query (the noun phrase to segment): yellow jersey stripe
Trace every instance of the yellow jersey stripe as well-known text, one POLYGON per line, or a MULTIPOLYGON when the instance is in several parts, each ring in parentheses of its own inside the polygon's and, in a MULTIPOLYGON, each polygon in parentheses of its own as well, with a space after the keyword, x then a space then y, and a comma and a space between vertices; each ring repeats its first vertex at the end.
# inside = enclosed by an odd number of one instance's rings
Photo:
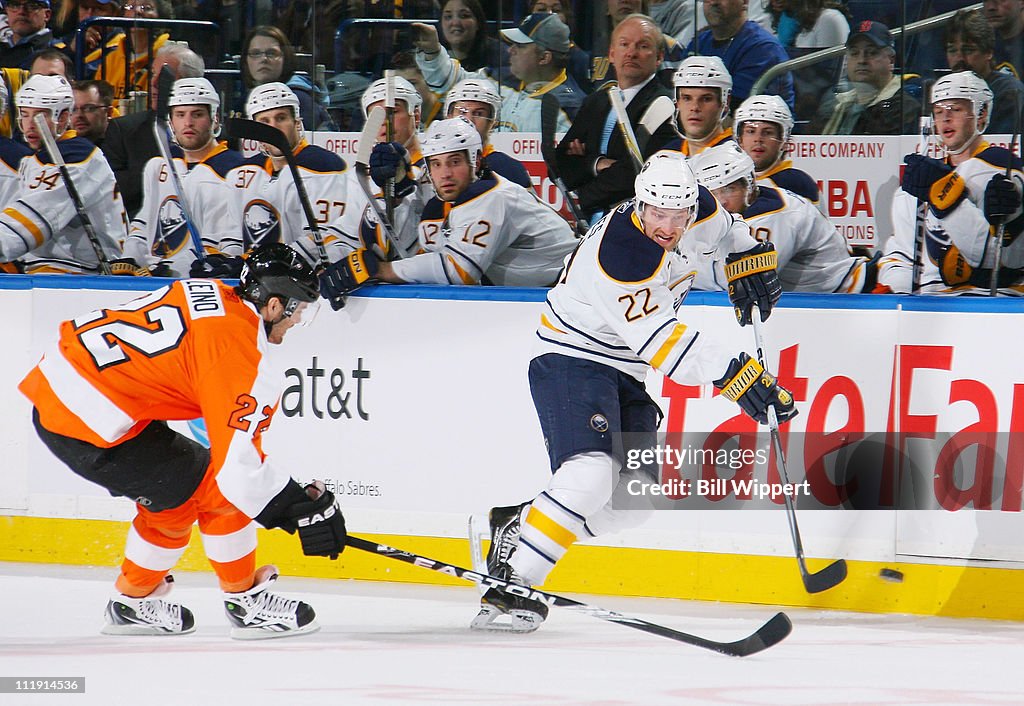
POLYGON ((685 325, 681 324, 677 324, 669 336, 651 359, 651 365, 656 368, 660 368, 667 358, 673 347, 676 345, 687 329, 685 325))
POLYGON ((24 214, 12 207, 4 209, 3 214, 12 218, 24 227, 32 235, 36 242, 36 247, 41 246, 45 240, 42 232, 34 222, 24 214))

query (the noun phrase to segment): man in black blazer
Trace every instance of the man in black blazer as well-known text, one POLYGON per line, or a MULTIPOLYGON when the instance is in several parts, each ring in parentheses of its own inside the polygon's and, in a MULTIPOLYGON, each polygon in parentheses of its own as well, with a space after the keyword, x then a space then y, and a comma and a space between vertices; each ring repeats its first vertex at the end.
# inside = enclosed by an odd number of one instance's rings
MULTIPOLYGON (((142 176, 145 165, 151 159, 159 155, 159 150, 153 131, 155 110, 145 110, 110 120, 101 149, 114 173, 127 212, 130 218, 134 217, 142 205, 143 196, 142 176)), ((155 55, 150 76, 150 104, 155 106, 157 98, 157 80, 161 70, 165 65, 172 71, 175 79, 201 77, 206 69, 202 57, 183 45, 168 43, 161 47, 155 55)))
MULTIPOLYGON (((634 181, 638 171, 630 157, 621 129, 615 121, 609 97, 610 90, 621 91, 629 120, 637 136, 645 134, 638 129, 642 118, 655 100, 664 95, 671 103, 671 91, 663 86, 654 75, 664 55, 664 38, 656 22, 643 15, 630 15, 615 28, 609 48, 609 59, 615 68, 618 84, 612 84, 586 97, 572 125, 557 148, 557 167, 568 188, 577 192, 582 210, 587 216, 608 211, 615 205, 634 196, 634 181)), ((670 116, 653 129, 642 151, 645 159, 677 136, 670 116)))

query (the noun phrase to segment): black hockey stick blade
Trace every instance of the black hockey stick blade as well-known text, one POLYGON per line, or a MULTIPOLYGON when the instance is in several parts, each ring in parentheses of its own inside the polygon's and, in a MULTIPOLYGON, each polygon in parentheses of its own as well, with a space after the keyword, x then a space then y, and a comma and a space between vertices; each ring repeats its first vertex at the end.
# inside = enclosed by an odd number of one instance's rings
POLYGON ((806 591, 811 594, 823 592, 841 583, 847 576, 847 566, 844 559, 838 559, 820 571, 813 573, 808 571, 805 564, 801 560, 801 575, 806 591))
POLYGON ((175 79, 171 69, 164 65, 159 73, 157 85, 158 89, 155 111, 156 117, 159 122, 164 123, 168 120, 168 107, 171 90, 175 79))
POLYGON ((269 144, 281 151, 282 153, 291 152, 291 147, 285 134, 277 128, 270 125, 253 120, 238 118, 228 118, 226 125, 226 133, 229 138, 248 139, 269 144))
POLYGON ((555 137, 557 130, 557 124, 561 106, 556 96, 550 92, 546 92, 541 98, 541 130, 542 142, 541 146, 542 156, 547 166, 549 176, 553 179, 557 177, 557 167, 555 149, 555 137))
POLYGON ((663 637, 730 656, 743 657, 762 651, 778 643, 791 633, 792 627, 790 619, 783 613, 778 613, 751 635, 733 642, 720 642, 687 633, 571 599, 560 595, 513 583, 457 566, 350 535, 347 539, 347 545, 366 552, 393 559, 475 583, 487 587, 496 587, 510 593, 541 601, 550 606, 560 607, 663 637))

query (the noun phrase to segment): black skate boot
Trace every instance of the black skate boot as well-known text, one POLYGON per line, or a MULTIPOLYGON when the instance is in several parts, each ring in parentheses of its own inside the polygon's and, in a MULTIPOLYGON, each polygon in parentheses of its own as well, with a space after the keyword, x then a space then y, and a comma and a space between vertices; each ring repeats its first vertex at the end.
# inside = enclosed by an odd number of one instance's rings
POLYGON ((180 604, 166 600, 173 583, 173 576, 167 575, 154 591, 142 598, 133 598, 119 593, 109 600, 105 612, 106 624, 100 632, 111 635, 171 635, 192 633, 195 629, 194 616, 190 610, 180 604))
MULTIPOLYGON (((547 617, 549 610, 548 606, 542 601, 506 591, 496 587, 490 587, 481 598, 481 609, 471 623, 471 629, 525 633, 535 631, 547 617)), ((512 572, 508 564, 502 564, 491 575, 526 587, 525 582, 512 572)))
POLYGON ((232 627, 230 637, 243 640, 274 638, 313 632, 320 628, 315 621, 315 612, 309 604, 295 599, 289 599, 269 590, 278 575, 276 567, 268 565, 257 570, 253 587, 246 591, 237 593, 225 593, 225 609, 232 627))
POLYGON ((502 566, 507 564, 513 553, 518 546, 522 511, 529 503, 522 503, 516 506, 500 507, 493 507, 488 514, 490 528, 491 542, 486 559, 487 570, 490 575, 500 578, 505 578, 498 573, 502 566))

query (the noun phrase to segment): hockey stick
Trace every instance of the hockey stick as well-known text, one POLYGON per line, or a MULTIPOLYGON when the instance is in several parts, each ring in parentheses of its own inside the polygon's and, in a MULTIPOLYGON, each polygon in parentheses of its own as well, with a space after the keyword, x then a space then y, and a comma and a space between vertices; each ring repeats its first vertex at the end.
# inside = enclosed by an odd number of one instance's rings
MULTIPOLYGON (((385 106, 386 126, 385 138, 388 143, 394 141, 395 90, 394 70, 388 68, 385 72, 385 106)), ((384 187, 385 207, 389 223, 394 223, 395 205, 395 178, 392 176, 387 179, 384 187)))
MULTIPOLYGON (((783 497, 785 504, 788 521, 802 580, 807 592, 813 594, 827 590, 841 583, 847 577, 847 567, 844 559, 839 559, 816 573, 812 573, 807 568, 794 505, 791 497, 784 493, 783 497)), ((768 423, 771 435, 771 441, 782 480, 785 485, 789 484, 784 451, 782 447, 777 417, 774 406, 769 405, 767 409, 768 423)), ((767 371, 759 314, 755 313, 751 316, 758 359, 762 367, 767 371)))
POLYGON ((627 114, 625 106, 618 88, 614 86, 608 90, 609 98, 628 151, 638 172, 643 168, 644 160, 627 114))
POLYGON ((671 99, 665 96, 658 96, 648 107, 640 119, 636 136, 637 144, 641 154, 645 154, 651 137, 664 122, 672 118, 675 114, 675 106, 671 99))
POLYGON ((181 180, 177 172, 172 158, 168 135, 169 108, 168 104, 171 90, 174 79, 170 70, 165 65, 161 70, 158 79, 158 93, 153 132, 160 154, 167 166, 171 180, 178 197, 178 202, 183 214, 197 260, 201 262, 205 261, 205 249, 187 204, 181 180))
POLYGON ((397 257, 402 257, 402 253, 395 235, 392 221, 378 202, 369 173, 369 158, 381 127, 385 124, 386 116, 385 111, 378 106, 372 109, 368 115, 359 139, 359 146, 356 156, 356 167, 357 181, 375 214, 386 237, 395 250, 397 257))
POLYGON ((65 161, 58 148, 54 134, 47 123, 43 113, 35 114, 34 121, 36 126, 53 163, 57 166, 69 195, 73 203, 79 219, 97 259, 100 272, 105 275, 111 275, 110 264, 103 250, 102 245, 86 211, 80 195, 71 177, 65 161))
POLYGON ((509 582, 448 563, 349 535, 346 545, 363 551, 435 571, 471 582, 501 589, 509 593, 541 601, 550 606, 566 608, 580 613, 656 635, 731 656, 742 657, 757 653, 776 644, 786 637, 792 630, 791 620, 783 613, 779 612, 748 637, 732 642, 720 642, 697 636, 584 603, 559 595, 509 582))
MULTIPOLYGON (((997 296, 998 289, 1000 264, 1006 225, 1009 216, 1005 216, 997 227, 995 234, 995 254, 990 283, 990 296, 997 296)), ((1005 171, 1005 178, 1010 179, 1013 160, 1014 145, 1020 143, 1021 135, 1021 115, 1022 111, 1021 96, 1020 92, 1015 92, 1015 131, 1011 138, 1009 149, 1009 154, 1005 171)))
MULTIPOLYGON (((926 200, 919 200, 915 213, 915 227, 911 279, 911 294, 916 294, 920 291, 923 266, 923 259, 925 255, 926 239, 925 230, 928 205, 926 200)), ((919 154, 926 155, 928 140, 932 127, 932 117, 922 114, 919 120, 919 154)))
POLYGON ((541 102, 541 152, 550 178, 562 196, 576 223, 576 230, 579 235, 584 235, 589 228, 589 223, 582 213, 574 195, 566 186, 558 173, 555 140, 558 117, 562 107, 554 93, 548 92, 542 95, 541 102))

